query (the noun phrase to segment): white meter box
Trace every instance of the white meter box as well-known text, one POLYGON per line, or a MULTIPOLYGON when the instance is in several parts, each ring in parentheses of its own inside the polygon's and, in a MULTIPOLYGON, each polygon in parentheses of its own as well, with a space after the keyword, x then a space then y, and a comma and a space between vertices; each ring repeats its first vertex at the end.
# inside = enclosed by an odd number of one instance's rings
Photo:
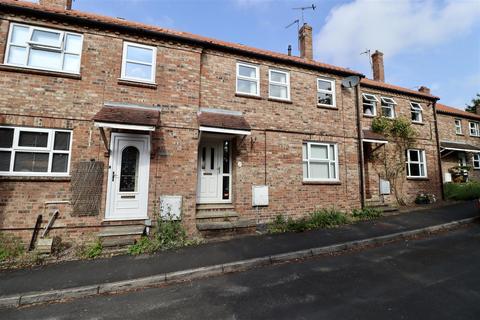
POLYGON ((182 196, 170 196, 166 195, 160 197, 160 214, 162 219, 165 220, 181 220, 182 202, 182 196))
POLYGON ((252 186, 252 206, 268 206, 269 204, 269 193, 268 186, 264 185, 259 185, 261 186, 252 186))
POLYGON ((390 182, 388 180, 380 179, 380 194, 383 195, 389 195, 391 192, 390 182))

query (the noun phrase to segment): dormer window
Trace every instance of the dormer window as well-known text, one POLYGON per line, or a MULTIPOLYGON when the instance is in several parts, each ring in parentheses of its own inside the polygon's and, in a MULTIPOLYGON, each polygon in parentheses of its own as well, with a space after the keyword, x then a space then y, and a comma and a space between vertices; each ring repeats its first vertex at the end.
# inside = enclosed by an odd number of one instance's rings
POLYGON ((363 114, 366 116, 376 116, 376 106, 378 102, 378 99, 374 96, 376 95, 368 94, 364 93, 363 95, 362 93, 363 103, 363 114))
POLYGON ((413 123, 421 123, 423 122, 423 118, 422 114, 423 110, 420 104, 415 102, 412 102, 410 103, 411 107, 411 119, 413 123))
POLYGON ((382 115, 383 116, 387 118, 391 118, 391 119, 395 118, 395 105, 397 104, 393 98, 383 97, 381 97, 381 101, 382 115))
POLYGON ((80 74, 80 64, 83 40, 83 36, 80 34, 52 29, 11 23, 5 58, 5 64, 10 65, 52 71, 80 74))

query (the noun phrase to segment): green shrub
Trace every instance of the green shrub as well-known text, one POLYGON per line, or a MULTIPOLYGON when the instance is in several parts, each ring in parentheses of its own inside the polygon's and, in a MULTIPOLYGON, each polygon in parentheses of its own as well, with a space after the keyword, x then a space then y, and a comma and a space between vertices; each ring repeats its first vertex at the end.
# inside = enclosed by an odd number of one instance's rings
POLYGON ((141 239, 134 244, 129 247, 128 250, 129 253, 135 255, 149 253, 153 253, 159 250, 160 249, 160 245, 156 238, 151 238, 146 236, 142 236, 141 239))
POLYGON ((379 133, 387 134, 389 132, 392 125, 392 120, 388 118, 384 117, 377 117, 372 120, 372 131, 379 133))
POLYGON ((352 211, 352 215, 355 219, 360 220, 369 220, 378 218, 382 216, 382 212, 381 210, 377 208, 366 207, 362 209, 353 209, 352 211))
POLYGON ((103 248, 101 241, 97 238, 95 241, 86 245, 82 245, 79 249, 79 250, 77 254, 80 258, 89 259, 93 259, 101 255, 103 248))
POLYGON ((466 183, 454 183, 450 182, 444 184, 444 193, 446 198, 452 200, 471 200, 480 198, 480 182, 475 181, 471 181, 466 183))
POLYGON ((268 232, 271 233, 296 232, 303 232, 303 231, 321 228, 329 228, 348 223, 349 221, 348 217, 343 213, 334 209, 323 209, 314 212, 305 218, 295 219, 291 218, 285 219, 284 215, 277 215, 273 221, 268 226, 268 232))
POLYGON ((0 262, 6 260, 12 259, 17 257, 21 255, 25 250, 20 238, 7 234, 0 233, 0 262))
POLYGON ((268 232, 271 233, 282 233, 287 231, 287 221, 283 215, 277 215, 272 222, 268 224, 268 232))

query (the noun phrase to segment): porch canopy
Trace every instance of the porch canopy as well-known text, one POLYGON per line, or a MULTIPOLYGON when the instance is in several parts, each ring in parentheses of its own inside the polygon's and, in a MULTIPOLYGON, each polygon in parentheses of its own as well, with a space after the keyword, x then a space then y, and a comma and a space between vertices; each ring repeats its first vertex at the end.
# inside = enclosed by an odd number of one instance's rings
POLYGON ((448 151, 452 152, 457 151, 467 152, 476 153, 480 153, 480 147, 474 146, 466 143, 448 142, 440 141, 440 146, 441 152, 448 151))
POLYGON ((143 131, 154 131, 159 120, 159 110, 152 107, 115 103, 105 103, 101 110, 93 117, 94 123, 96 127, 103 128, 121 129, 143 131))
POLYGON ((370 130, 363 130, 363 138, 362 140, 363 142, 380 144, 388 144, 388 142, 387 138, 383 135, 379 133, 374 132, 370 130))
POLYGON ((251 128, 241 112, 219 109, 201 108, 197 115, 198 119, 199 129, 202 132, 220 133, 234 135, 241 135, 245 136, 251 134, 251 128))

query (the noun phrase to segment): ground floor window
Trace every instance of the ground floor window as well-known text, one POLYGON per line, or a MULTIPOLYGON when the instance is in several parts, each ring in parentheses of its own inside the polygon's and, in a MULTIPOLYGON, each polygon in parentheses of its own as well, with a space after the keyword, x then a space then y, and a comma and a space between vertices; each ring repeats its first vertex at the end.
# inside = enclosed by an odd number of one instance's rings
POLYGON ((71 146, 71 131, 39 128, 15 127, 0 127, 0 175, 60 176, 64 176, 68 174, 69 170, 71 146))
POLYGON ((406 156, 407 160, 406 163, 407 177, 427 177, 426 163, 425 152, 424 150, 414 149, 408 149, 406 156))
POLYGON ((303 145, 303 181, 338 181, 338 151, 337 144, 310 142, 305 142, 303 145))
POLYGON ((473 168, 476 169, 480 169, 480 153, 475 153, 477 154, 473 154, 473 168))

